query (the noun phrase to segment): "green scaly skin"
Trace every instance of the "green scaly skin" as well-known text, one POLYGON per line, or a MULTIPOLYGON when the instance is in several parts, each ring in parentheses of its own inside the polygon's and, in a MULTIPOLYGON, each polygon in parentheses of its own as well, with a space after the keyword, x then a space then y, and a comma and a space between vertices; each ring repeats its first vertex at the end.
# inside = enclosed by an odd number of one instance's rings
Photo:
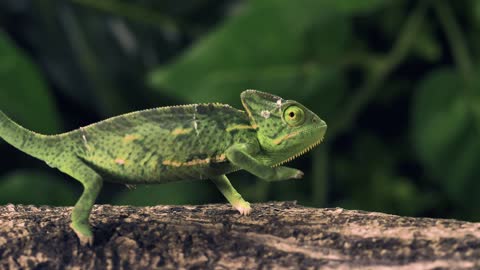
POLYGON ((211 179, 226 198, 241 214, 248 215, 251 210, 250 206, 233 187, 226 176, 227 173, 243 169, 267 181, 275 181, 303 177, 302 171, 279 165, 292 159, 311 149, 322 141, 327 128, 325 122, 312 112, 297 102, 254 90, 246 90, 240 95, 245 112, 223 104, 197 104, 158 108, 130 113, 115 117, 66 133, 48 136, 35 133, 24 128, 15 123, 0 111, 0 137, 10 144, 22 151, 45 162, 50 166, 56 168, 81 182, 84 187, 83 193, 73 209, 71 226, 83 244, 93 244, 93 236, 88 220, 92 207, 104 181, 108 181, 126 184, 157 183, 196 179, 211 179))

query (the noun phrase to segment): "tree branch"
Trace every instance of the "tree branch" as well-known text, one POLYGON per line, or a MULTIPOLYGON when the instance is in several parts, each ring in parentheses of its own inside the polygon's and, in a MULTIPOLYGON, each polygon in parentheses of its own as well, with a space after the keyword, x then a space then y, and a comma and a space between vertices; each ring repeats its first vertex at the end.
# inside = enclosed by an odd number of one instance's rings
POLYGON ((449 220, 402 217, 384 214, 340 209, 318 209, 299 206, 292 202, 253 204, 254 213, 250 216, 240 216, 228 205, 174 206, 137 207, 100 205, 95 207, 91 219, 94 228, 95 244, 91 247, 82 247, 68 226, 71 207, 40 207, 16 205, 0 206, 0 269, 60 269, 67 268, 90 269, 178 269, 193 268, 204 269, 299 268, 386 269, 434 269, 438 268, 459 269, 478 268, 480 264, 480 224, 449 220))

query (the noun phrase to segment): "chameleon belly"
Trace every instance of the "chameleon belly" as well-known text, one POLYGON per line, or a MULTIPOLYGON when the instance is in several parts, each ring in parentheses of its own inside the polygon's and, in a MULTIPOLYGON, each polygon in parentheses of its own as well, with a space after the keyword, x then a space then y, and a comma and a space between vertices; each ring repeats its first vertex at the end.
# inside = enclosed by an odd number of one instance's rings
POLYGON ((82 147, 78 150, 78 156, 97 171, 111 181, 119 180, 123 183, 157 183, 190 179, 203 179, 211 176, 224 174, 239 169, 228 162, 224 154, 226 149, 234 143, 256 140, 255 130, 251 127, 246 112, 221 104, 195 104, 189 105, 154 109, 136 112, 108 119, 94 125, 78 129, 73 136, 77 146, 80 139, 82 147))

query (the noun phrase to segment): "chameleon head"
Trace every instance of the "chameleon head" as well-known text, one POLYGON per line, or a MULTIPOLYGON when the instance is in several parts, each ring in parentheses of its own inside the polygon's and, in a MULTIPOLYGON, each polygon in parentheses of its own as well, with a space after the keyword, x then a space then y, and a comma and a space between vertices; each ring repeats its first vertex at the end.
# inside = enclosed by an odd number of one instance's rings
POLYGON ((241 93, 241 101, 247 112, 251 122, 251 125, 257 128, 257 135, 262 150, 268 153, 265 157, 265 163, 272 166, 281 164, 297 157, 313 148, 315 146, 322 142, 327 129, 327 124, 314 113, 296 101, 290 100, 285 100, 280 97, 267 93, 254 90, 247 90, 241 93))

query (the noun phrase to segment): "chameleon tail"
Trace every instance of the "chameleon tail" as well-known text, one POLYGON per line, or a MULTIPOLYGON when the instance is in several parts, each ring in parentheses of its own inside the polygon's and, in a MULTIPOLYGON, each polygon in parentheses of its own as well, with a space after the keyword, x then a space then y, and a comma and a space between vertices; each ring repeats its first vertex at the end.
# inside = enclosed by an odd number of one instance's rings
POLYGON ((0 110, 0 138, 1 138, 16 148, 34 157, 49 162, 53 159, 61 154, 62 150, 60 141, 58 136, 49 136, 36 133, 25 128, 19 125, 9 118, 0 110))

